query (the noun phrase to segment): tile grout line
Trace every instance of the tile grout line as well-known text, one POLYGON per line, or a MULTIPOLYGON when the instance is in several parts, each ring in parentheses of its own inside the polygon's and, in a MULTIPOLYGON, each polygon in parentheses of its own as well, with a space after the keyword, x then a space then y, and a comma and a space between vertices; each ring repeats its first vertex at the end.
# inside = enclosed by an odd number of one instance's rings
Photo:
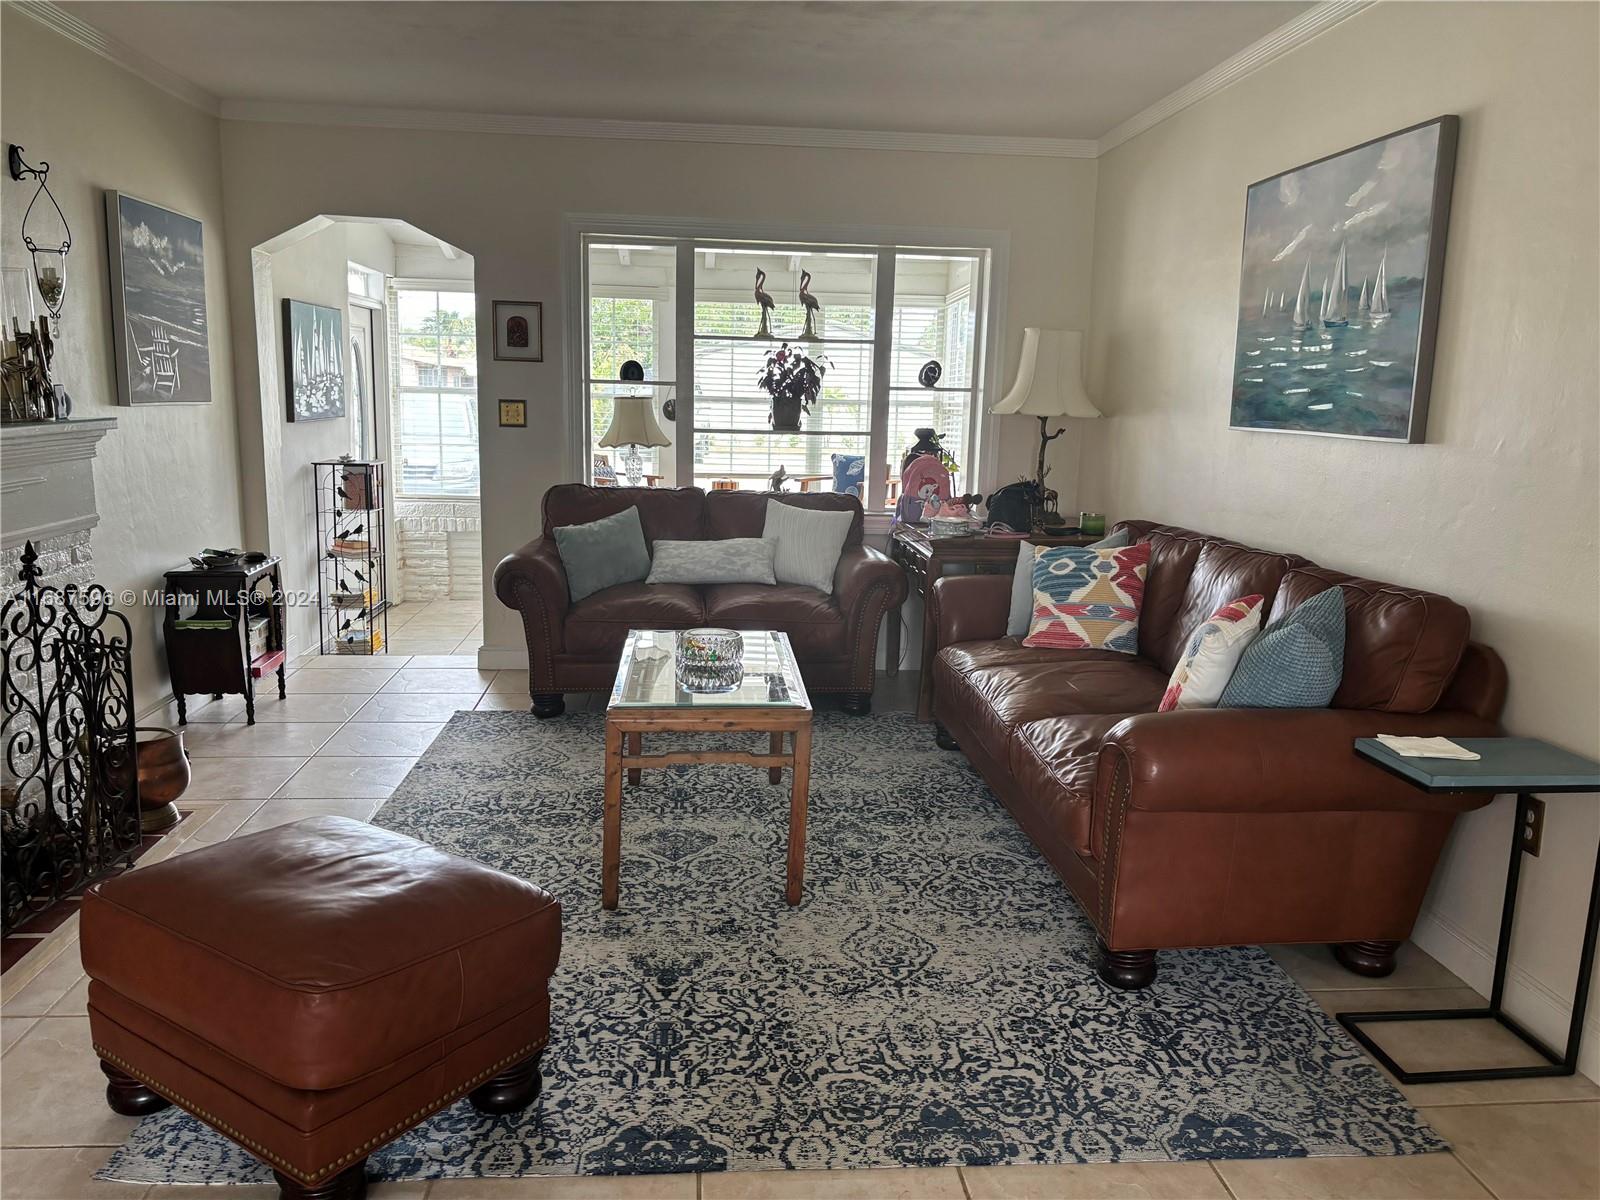
POLYGON ((966 1166, 957 1167, 957 1175, 965 1200, 972 1200, 972 1195, 969 1184, 965 1176, 966 1166))

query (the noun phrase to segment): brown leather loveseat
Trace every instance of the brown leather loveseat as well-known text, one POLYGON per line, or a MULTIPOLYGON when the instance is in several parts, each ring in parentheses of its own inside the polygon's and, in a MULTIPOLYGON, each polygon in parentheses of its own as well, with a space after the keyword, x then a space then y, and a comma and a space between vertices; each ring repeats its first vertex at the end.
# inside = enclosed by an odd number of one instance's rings
POLYGON ((1496 736, 1507 683, 1503 663, 1491 649, 1470 641, 1466 609, 1444 597, 1325 570, 1296 555, 1266 552, 1176 527, 1126 521, 1135 539, 1152 543, 1136 656, 1097 650, 1031 649, 1005 634, 1011 579, 1001 576, 953 576, 935 584, 938 653, 933 664, 934 710, 941 746, 962 749, 1072 890, 1101 940, 1099 976, 1114 987, 1137 988, 1152 983, 1159 949, 1282 942, 1327 942, 1347 969, 1371 976, 1390 972, 1398 944, 1408 937, 1455 815, 1483 806, 1489 796, 1425 793, 1355 757, 1352 740, 1381 733, 1459 736, 1496 736), (1252 593, 1264 593, 1269 621, 1336 583, 1343 588, 1348 622, 1342 683, 1328 709, 1198 709, 1156 712, 1170 673, 1192 628, 1225 602, 1252 593))
POLYGON ((845 710, 860 715, 870 711, 878 631, 886 608, 899 605, 908 590, 902 571, 882 553, 862 544, 863 514, 857 497, 835 493, 772 494, 744 492, 704 492, 700 489, 601 488, 562 483, 544 494, 542 535, 499 562, 494 573, 495 591, 502 603, 521 612, 529 653, 530 691, 535 715, 554 718, 564 711, 563 693, 610 691, 629 628, 672 629, 712 626, 739 629, 773 629, 787 632, 809 692, 841 693, 845 710), (801 585, 720 584, 704 586, 628 583, 606 588, 573 604, 552 532, 556 527, 588 523, 637 505, 648 546, 658 541, 761 537, 769 499, 804 508, 855 512, 836 571, 832 595, 801 585))

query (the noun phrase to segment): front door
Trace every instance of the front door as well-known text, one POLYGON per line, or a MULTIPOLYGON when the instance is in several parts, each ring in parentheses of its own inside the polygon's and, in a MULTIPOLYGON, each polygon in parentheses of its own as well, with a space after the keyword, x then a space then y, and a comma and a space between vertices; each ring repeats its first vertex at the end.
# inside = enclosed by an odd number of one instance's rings
POLYGON ((380 457, 377 430, 373 313, 371 308, 352 304, 349 308, 350 345, 352 368, 349 390, 351 421, 351 454, 359 460, 369 461, 380 457))

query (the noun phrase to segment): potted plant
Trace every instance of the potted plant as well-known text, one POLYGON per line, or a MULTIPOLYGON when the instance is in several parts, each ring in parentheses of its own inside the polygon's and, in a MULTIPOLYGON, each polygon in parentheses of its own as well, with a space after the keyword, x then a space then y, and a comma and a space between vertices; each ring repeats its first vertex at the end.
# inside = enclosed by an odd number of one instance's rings
POLYGON ((825 372, 830 364, 826 358, 820 355, 814 358, 797 349, 792 349, 786 342, 766 356, 764 372, 758 378, 758 386, 771 397, 770 425, 773 430, 779 432, 798 432, 801 427, 800 418, 818 401, 825 372))

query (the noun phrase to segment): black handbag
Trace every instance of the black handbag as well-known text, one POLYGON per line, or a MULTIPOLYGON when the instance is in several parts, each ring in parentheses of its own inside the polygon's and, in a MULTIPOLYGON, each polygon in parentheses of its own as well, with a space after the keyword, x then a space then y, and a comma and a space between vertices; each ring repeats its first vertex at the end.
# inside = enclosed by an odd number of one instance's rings
POLYGON ((1026 533, 1032 528, 1032 516, 1039 501, 1039 488, 1037 483, 1032 481, 1020 481, 1001 488, 986 499, 987 526, 1004 526, 1015 532, 1026 533))

